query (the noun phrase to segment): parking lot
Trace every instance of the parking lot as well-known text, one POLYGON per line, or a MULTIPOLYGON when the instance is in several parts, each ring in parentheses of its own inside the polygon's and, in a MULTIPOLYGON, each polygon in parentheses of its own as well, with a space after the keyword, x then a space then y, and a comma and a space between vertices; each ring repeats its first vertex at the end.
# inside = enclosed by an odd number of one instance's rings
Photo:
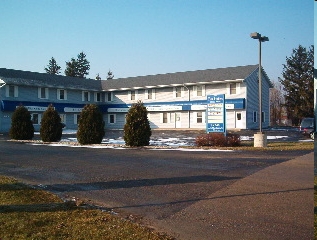
MULTIPOLYGON (((190 217, 180 216, 188 210, 195 206, 205 206, 211 200, 210 196, 218 193, 264 169, 284 163, 293 158, 299 157, 309 153, 311 151, 295 151, 290 154, 279 151, 271 151, 264 154, 260 151, 245 152, 241 151, 216 151, 208 152, 200 151, 192 152, 140 149, 108 149, 66 148, 61 146, 33 145, 6 141, 8 136, 2 135, 0 139, 0 174, 14 177, 24 182, 53 192, 64 198, 70 198, 74 197, 103 207, 122 216, 132 215, 142 219, 143 223, 153 226, 157 230, 165 231, 182 239, 209 239, 210 234, 217 234, 224 231, 224 226, 218 225, 214 228, 210 228, 211 220, 197 219, 194 225, 190 217), (190 232, 186 232, 183 226, 186 222, 192 225, 190 232), (195 226, 197 231, 192 231, 195 226)), ((281 239, 281 232, 290 238, 283 239, 296 239, 307 234, 307 229, 301 225, 300 230, 294 221, 294 225, 286 226, 282 224, 276 231, 270 230, 270 239, 281 239), (290 227, 298 230, 297 236, 292 230, 292 237, 288 232, 290 227)), ((194 140, 196 132, 174 132, 161 130, 153 132, 152 139, 167 139, 172 138, 176 142, 180 139, 194 140)), ((118 131, 108 132, 104 138, 114 140, 122 137, 122 132, 118 131)), ((297 132, 291 132, 286 139, 293 139, 304 140, 297 132)), ((276 131, 273 136, 284 136, 285 132, 276 131)), ((202 214, 201 209, 197 207, 197 215, 202 214)), ((232 209, 227 209, 228 213, 234 211, 235 203, 232 209)), ((72 138, 72 135, 64 135, 65 139, 72 138)), ((270 229, 269 223, 265 228, 270 229)), ((309 189, 302 188, 304 192, 309 189)))

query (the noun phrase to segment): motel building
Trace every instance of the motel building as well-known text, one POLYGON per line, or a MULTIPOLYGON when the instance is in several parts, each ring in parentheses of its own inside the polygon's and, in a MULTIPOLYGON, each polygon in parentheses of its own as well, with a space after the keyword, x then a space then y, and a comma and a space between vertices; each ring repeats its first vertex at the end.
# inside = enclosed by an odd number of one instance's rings
MULTIPOLYGON (((8 132, 11 125, 11 117, 17 106, 23 105, 29 110, 36 131, 39 131, 43 113, 51 103, 59 113, 67 129, 77 129, 80 113, 86 104, 95 104, 99 106, 103 114, 106 129, 123 129, 125 122, 125 118, 130 106, 140 100, 144 103, 148 111, 148 116, 152 129, 206 129, 207 95, 225 95, 225 114, 227 130, 252 129, 259 129, 259 102, 258 65, 243 66, 213 69, 163 74, 107 80, 101 80, 87 79, 0 68, 0 132, 8 132)), ((262 69, 262 128, 269 127, 269 88, 273 87, 271 81, 262 69)))

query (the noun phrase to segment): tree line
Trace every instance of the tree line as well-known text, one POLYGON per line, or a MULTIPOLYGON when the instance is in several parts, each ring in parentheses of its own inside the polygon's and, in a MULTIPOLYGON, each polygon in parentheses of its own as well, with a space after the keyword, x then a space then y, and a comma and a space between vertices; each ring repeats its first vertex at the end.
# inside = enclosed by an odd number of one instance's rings
MULTIPOLYGON (((66 61, 66 66, 64 72, 65 76, 75 77, 82 78, 87 78, 85 77, 89 74, 90 66, 90 62, 87 60, 86 55, 84 52, 82 52, 78 54, 76 59, 72 57, 70 61, 66 61)), ((58 75, 61 73, 61 68, 57 63, 54 57, 52 57, 49 61, 48 65, 43 69, 49 74, 58 75)), ((107 76, 107 80, 109 79, 113 79, 114 77, 113 73, 109 70, 107 76)), ((97 80, 101 80, 99 73, 98 73, 95 79, 97 80)))

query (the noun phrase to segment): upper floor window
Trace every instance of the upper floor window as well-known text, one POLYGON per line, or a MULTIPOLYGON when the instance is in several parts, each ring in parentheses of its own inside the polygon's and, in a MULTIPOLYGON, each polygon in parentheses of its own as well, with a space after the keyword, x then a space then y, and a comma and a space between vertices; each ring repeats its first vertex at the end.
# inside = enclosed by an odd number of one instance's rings
POLYGON ((237 88, 236 83, 231 83, 229 84, 230 92, 230 96, 232 94, 236 94, 237 92, 237 88))
POLYGON ((63 89, 57 89, 57 99, 60 100, 67 100, 67 90, 63 89))
POLYGON ((173 88, 173 92, 174 98, 178 98, 183 97, 183 90, 184 92, 183 87, 178 86, 180 87, 175 87, 173 88))
POLYGON ((10 85, 6 85, 6 97, 18 97, 18 86, 10 85))
POLYGON ((193 92, 194 96, 205 96, 205 85, 196 85, 198 86, 193 86, 193 92))
POLYGON ((107 92, 105 96, 106 96, 106 101, 110 102, 113 101, 113 92, 107 92))
POLYGON ((155 89, 146 89, 145 92, 145 99, 155 99, 155 89))
POLYGON ((48 93, 49 95, 48 88, 38 88, 38 98, 43 99, 47 99, 49 98, 48 93))
POLYGON ((90 101, 90 92, 86 91, 83 91, 82 94, 82 101, 87 101, 85 102, 90 101))
POLYGON ((129 98, 129 100, 136 100, 137 98, 138 91, 136 90, 134 91, 130 91, 128 92, 129 98))
POLYGON ((95 92, 94 95, 95 102, 101 102, 101 93, 99 92, 95 92))

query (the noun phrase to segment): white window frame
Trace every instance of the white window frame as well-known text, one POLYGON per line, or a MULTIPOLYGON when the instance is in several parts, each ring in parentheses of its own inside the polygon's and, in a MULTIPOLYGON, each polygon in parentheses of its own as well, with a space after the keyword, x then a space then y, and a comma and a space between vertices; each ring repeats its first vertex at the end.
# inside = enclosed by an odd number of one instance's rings
POLYGON ((196 97, 205 96, 206 94, 206 89, 205 85, 196 85, 198 86, 193 86, 193 93, 194 97, 196 97), (198 94, 198 88, 201 87, 201 95, 198 94))
POLYGON ((61 123, 66 124, 66 114, 59 114, 59 115, 61 119, 61 123))
POLYGON ((169 112, 164 112, 160 113, 160 123, 167 124, 167 123, 171 123, 171 113, 169 112), (165 117, 163 116, 166 115, 166 122, 164 122, 165 117))
POLYGON ((88 91, 82 91, 82 101, 85 102, 89 102, 90 100, 90 92, 88 91))
POLYGON ((74 124, 77 125, 78 125, 79 120, 80 116, 80 113, 75 113, 74 116, 74 124))
POLYGON ((31 113, 31 118, 33 125, 40 125, 41 123, 41 114, 39 113, 31 113), (33 120, 35 115, 37 115, 37 121, 38 119, 37 123, 34 123, 33 120))
POLYGON ((113 92, 107 92, 105 95, 105 101, 108 102, 112 102, 113 100, 113 92), (109 97, 110 95, 110 99, 109 101, 109 97))
POLYGON ((41 99, 49 99, 49 89, 47 88, 39 87, 38 90, 38 98, 41 99), (44 88, 44 98, 42 95, 42 91, 44 88))
POLYGON ((108 114, 108 124, 116 124, 116 114, 108 114), (113 116, 113 122, 111 122, 111 116, 113 116))
POLYGON ((17 98, 18 96, 18 86, 12 85, 6 85, 6 97, 13 97, 17 98), (13 94, 11 95, 10 93, 10 91, 11 93, 10 88, 13 89, 13 94))
POLYGON ((101 102, 102 100, 102 96, 101 92, 95 92, 94 95, 94 101, 97 102, 101 102), (98 98, 98 94, 99 96, 99 101, 98 98))
POLYGON ((180 98, 184 97, 184 87, 178 86, 177 87, 173 87, 173 97, 176 98, 180 98), (178 93, 178 89, 180 89, 180 96, 178 96, 179 92, 178 93))
POLYGON ((155 89, 145 89, 145 99, 150 99, 155 100, 155 96, 156 98, 155 93, 155 89))
POLYGON ((57 99, 60 100, 67 100, 67 90, 63 89, 57 89, 57 99), (60 98, 61 96, 61 91, 65 92, 64 93, 64 98, 60 98))
POLYGON ((138 90, 131 90, 133 91, 128 91, 128 99, 132 101, 134 101, 138 99, 138 90), (134 99, 132 99, 133 97, 134 95, 134 99))
POLYGON ((227 86, 227 91, 228 95, 235 95, 240 94, 241 90, 241 86, 240 88, 241 84, 238 82, 231 82, 233 83, 228 83, 227 86), (232 93, 232 89, 234 89, 234 88, 231 88, 232 84, 236 84, 235 85, 235 93, 232 93))

